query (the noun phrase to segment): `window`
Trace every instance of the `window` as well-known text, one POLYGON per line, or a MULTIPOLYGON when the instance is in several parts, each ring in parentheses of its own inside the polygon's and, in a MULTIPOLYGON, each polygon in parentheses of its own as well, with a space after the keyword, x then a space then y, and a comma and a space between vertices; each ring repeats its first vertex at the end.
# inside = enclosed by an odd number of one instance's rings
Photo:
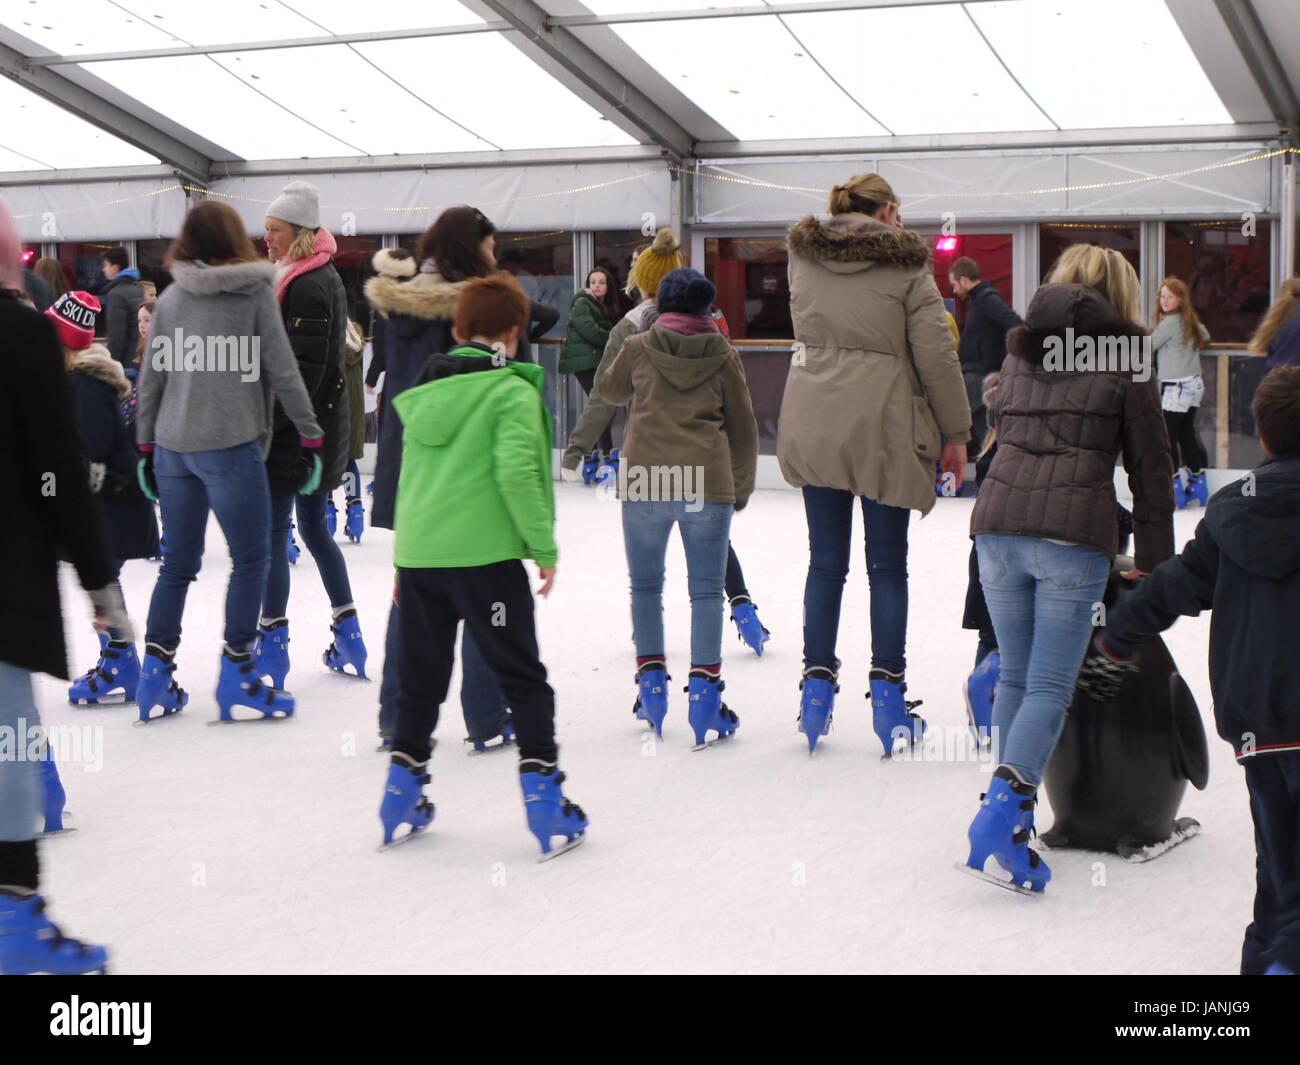
POLYGON ((652 238, 642 234, 640 230, 620 230, 616 231, 598 231, 593 234, 594 248, 593 266, 604 267, 613 273, 616 290, 618 296, 620 316, 627 313, 635 304, 634 298, 624 292, 634 255, 638 249, 648 244, 652 238))
POLYGON ((150 281, 154 283, 160 295, 171 282, 171 275, 163 266, 168 250, 173 242, 169 239, 150 239, 136 241, 136 264, 141 276, 142 281, 150 281))
POLYGON ((959 329, 963 329, 970 305, 968 300, 957 298, 948 279, 951 266, 958 258, 967 257, 973 259, 980 268, 981 281, 990 283, 1010 306, 1012 302, 1014 237, 1010 234, 967 234, 948 236, 938 233, 923 232, 928 238, 933 234, 934 248, 934 277, 940 292, 957 321, 959 329))
POLYGON ((705 273, 718 288, 717 304, 727 320, 733 339, 793 339, 793 329, 790 312, 786 245, 784 237, 733 237, 707 238, 705 242, 705 273))
POLYGON ((1170 222, 1166 224, 1165 251, 1165 276, 1176 276, 1188 283, 1193 306, 1210 334, 1212 343, 1244 343, 1250 339, 1271 302, 1270 277, 1271 221, 1255 221, 1246 233, 1240 217, 1224 221, 1170 222))
POLYGON ((1061 223, 1039 226, 1039 248, 1040 280, 1045 280, 1060 256, 1070 245, 1080 243, 1119 250, 1141 276, 1140 238, 1141 226, 1136 224, 1081 223, 1061 223))
POLYGON ((118 246, 118 242, 104 242, 100 243, 62 243, 57 246, 56 258, 68 275, 73 289, 99 293, 106 282, 102 272, 101 256, 112 248, 118 246))
POLYGON ((370 309, 363 292, 365 283, 374 273, 372 261, 375 252, 379 250, 382 241, 380 236, 336 236, 338 249, 333 262, 344 284, 350 317, 364 326, 369 322, 370 309))

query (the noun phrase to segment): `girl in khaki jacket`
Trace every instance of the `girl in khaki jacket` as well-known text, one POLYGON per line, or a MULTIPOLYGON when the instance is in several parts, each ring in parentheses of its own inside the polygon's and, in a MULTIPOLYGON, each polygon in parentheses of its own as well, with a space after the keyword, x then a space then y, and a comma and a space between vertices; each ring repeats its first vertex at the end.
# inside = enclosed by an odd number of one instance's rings
POLYGON ((840 662, 835 653, 843 586, 848 568, 854 497, 862 499, 871 599, 872 656, 870 682, 874 727, 888 756, 900 740, 913 744, 925 729, 904 698, 905 643, 907 616, 907 532, 911 509, 925 514, 935 505, 934 466, 936 460, 961 483, 972 421, 954 341, 932 273, 928 245, 919 235, 901 228, 897 198, 883 178, 867 173, 831 190, 829 222, 807 216, 788 233, 791 310, 797 344, 785 390, 778 433, 778 457, 785 480, 803 491, 809 531, 810 561, 804 599, 804 664, 800 725, 812 750, 829 728, 840 662))
POLYGON ((699 749, 711 730, 723 739, 738 728, 738 716, 721 703, 721 648, 724 588, 731 516, 746 505, 754 487, 758 441, 757 425, 739 355, 719 333, 710 313, 717 289, 698 271, 679 267, 663 277, 657 296, 660 315, 649 331, 628 338, 596 387, 605 401, 629 408, 618 485, 631 584, 633 627, 640 694, 634 711, 660 734, 667 709, 666 666, 662 611, 665 552, 673 525, 678 525, 686 555, 692 620, 688 718, 699 749))

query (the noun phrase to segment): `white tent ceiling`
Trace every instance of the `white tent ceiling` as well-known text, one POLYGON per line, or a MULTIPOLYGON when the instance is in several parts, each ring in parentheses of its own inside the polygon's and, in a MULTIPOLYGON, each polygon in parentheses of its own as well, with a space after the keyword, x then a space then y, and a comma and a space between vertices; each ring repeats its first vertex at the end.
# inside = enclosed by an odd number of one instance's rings
POLYGON ((856 145, 913 147, 928 137, 987 146, 1127 130, 1155 141, 1242 139, 1284 134, 1296 110, 1287 64, 1300 63, 1300 32, 1291 28, 1292 0, 829 0, 737 6, 688 0, 608 0, 224 0, 212 5, 185 0, 0 0, 0 158, 0 171, 25 172, 163 164, 203 180, 221 173, 257 173, 263 161, 334 160, 399 166, 466 153, 504 157, 569 148, 573 158, 662 149, 672 156, 825 152, 856 145))

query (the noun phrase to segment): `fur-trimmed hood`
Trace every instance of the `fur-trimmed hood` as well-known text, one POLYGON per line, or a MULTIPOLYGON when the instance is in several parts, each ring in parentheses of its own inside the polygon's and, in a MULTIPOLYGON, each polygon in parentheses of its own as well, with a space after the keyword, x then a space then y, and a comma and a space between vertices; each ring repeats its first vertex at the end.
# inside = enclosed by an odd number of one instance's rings
POLYGON ((372 267, 376 273, 390 277, 399 278, 410 278, 416 274, 418 265, 414 257, 408 250, 380 248, 372 258, 372 267))
POLYGON ((813 216, 804 217, 789 230, 787 244, 791 254, 816 262, 837 273, 854 273, 879 265, 915 268, 924 266, 930 261, 931 251, 927 242, 915 232, 889 226, 869 216, 858 213, 832 215, 828 221, 822 221, 813 216))
POLYGON ((104 382, 114 388, 119 400, 131 392, 131 385, 125 374, 123 366, 113 358, 107 348, 100 344, 94 344, 77 353, 68 368, 69 372, 79 372, 104 382))
POLYGON ((438 273, 420 273, 406 281, 383 275, 377 275, 366 282, 364 293, 371 305, 385 317, 396 314, 429 320, 453 320, 460 291, 466 282, 447 282, 438 273))
MULTIPOLYGON (((1071 283, 1054 283, 1041 286, 1032 298, 1025 317, 1025 325, 1014 329, 1007 335, 1007 347, 1009 352, 1035 365, 1041 365, 1046 356, 1050 340, 1063 341, 1069 328, 1076 337, 1123 337, 1140 338, 1147 335, 1147 331, 1136 323, 1125 321, 1100 292, 1088 285, 1071 283)), ((1059 343, 1051 347, 1059 350, 1059 343)))
POLYGON ((222 292, 243 292, 254 291, 259 284, 274 285, 276 271, 274 265, 267 261, 260 260, 251 262, 212 266, 199 262, 184 261, 174 263, 171 272, 175 283, 182 289, 195 295, 212 295, 222 292))

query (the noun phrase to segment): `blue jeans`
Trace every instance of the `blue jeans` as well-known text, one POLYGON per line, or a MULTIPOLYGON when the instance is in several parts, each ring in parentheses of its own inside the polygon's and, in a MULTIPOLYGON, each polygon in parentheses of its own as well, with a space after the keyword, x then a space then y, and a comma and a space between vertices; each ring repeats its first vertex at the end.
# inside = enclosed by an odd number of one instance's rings
POLYGON ((286 616, 290 587, 290 571, 287 553, 290 519, 296 508, 298 531, 315 562, 332 607, 339 608, 353 602, 346 564, 339 546, 329 534, 324 520, 326 496, 318 494, 306 496, 295 493, 271 493, 271 525, 269 547, 270 566, 262 610, 262 616, 270 620, 286 616))
POLYGON ((36 763, 26 758, 30 731, 41 724, 33 696, 31 675, 27 670, 0 661, 0 727, 8 735, 15 737, 13 754, 0 759, 0 842, 25 842, 35 838, 41 795, 41 785, 36 763), (15 757, 20 749, 24 758, 15 757))
POLYGON ((672 500, 654 501, 638 500, 622 502, 623 531, 630 576, 633 635, 637 657, 662 656, 665 651, 662 604, 667 544, 673 525, 678 525, 686 557, 691 614, 691 665, 698 666, 721 664, 724 590, 733 504, 706 502, 701 505, 672 500))
MULTIPOLYGON (((462 711, 469 740, 487 740, 499 735, 509 718, 508 708, 495 675, 485 662, 472 636, 465 630, 462 637, 461 654, 462 681, 461 694, 462 711)), ((390 609, 380 693, 379 733, 389 739, 395 735, 397 722, 398 668, 401 651, 400 612, 396 606, 390 609)))
POLYGON ((167 550, 152 597, 146 629, 146 641, 172 651, 179 645, 187 589, 200 569, 209 510, 215 513, 228 545, 233 566, 225 603, 225 643, 236 653, 250 649, 256 637, 259 612, 265 588, 269 561, 270 494, 260 443, 254 441, 228 449, 182 453, 157 446, 154 459, 162 517, 168 539, 167 550))
POLYGON ((1057 544, 1034 537, 982 534, 976 537, 982 586, 997 638, 1002 663, 992 717, 997 762, 1017 769, 1028 783, 1037 786, 1060 734, 1108 578, 1111 560, 1105 553, 1089 547, 1057 544))
MULTIPOLYGON (((854 495, 844 490, 805 485, 803 492, 808 527, 810 560, 804 595, 804 669, 817 666, 839 671, 836 649, 843 590, 849 567, 854 495)), ((910 510, 881 504, 866 497, 860 497, 865 529, 866 564, 870 593, 871 667, 895 673, 904 673, 908 604, 907 559, 910 510)))

